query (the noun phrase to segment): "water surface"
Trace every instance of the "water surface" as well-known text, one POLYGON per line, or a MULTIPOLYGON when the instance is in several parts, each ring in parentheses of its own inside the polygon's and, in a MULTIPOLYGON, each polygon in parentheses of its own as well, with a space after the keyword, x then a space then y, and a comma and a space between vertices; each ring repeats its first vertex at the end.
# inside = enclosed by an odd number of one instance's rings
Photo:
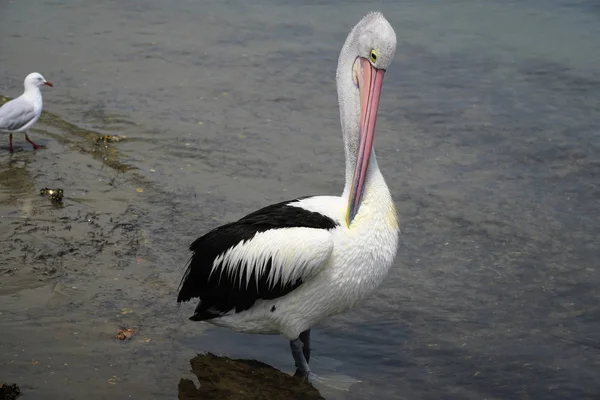
POLYGON ((283 338, 243 335, 187 321, 194 305, 175 306, 176 288, 188 256, 187 245, 200 234, 267 204, 303 195, 340 193, 343 185, 343 155, 334 79, 338 52, 351 26, 370 9, 381 9, 394 27, 399 40, 396 59, 386 74, 377 127, 376 148, 379 163, 396 202, 403 232, 395 266, 381 289, 360 308, 325 322, 313 331, 315 369, 323 375, 345 375, 361 381, 346 392, 319 388, 327 399, 592 399, 600 395, 597 373, 600 367, 600 273, 597 267, 600 158, 600 10, 593 1, 395 1, 373 3, 333 1, 220 1, 164 3, 153 1, 5 1, 0 7, 0 95, 20 95, 24 76, 35 69, 56 85, 44 92, 45 110, 51 112, 30 135, 48 148, 34 153, 18 134, 15 138, 19 151, 10 157, 7 142, 0 142, 0 216, 2 256, 0 260, 0 381, 17 382, 29 398, 175 398, 180 378, 193 379, 189 359, 206 351, 241 359, 257 359, 289 373, 293 362, 283 338), (45 186, 65 188, 64 207, 55 207, 37 193, 45 186), (98 134, 127 135, 127 140, 100 149, 93 143, 98 134), (127 344, 112 339, 120 326, 136 326, 136 336, 127 344))

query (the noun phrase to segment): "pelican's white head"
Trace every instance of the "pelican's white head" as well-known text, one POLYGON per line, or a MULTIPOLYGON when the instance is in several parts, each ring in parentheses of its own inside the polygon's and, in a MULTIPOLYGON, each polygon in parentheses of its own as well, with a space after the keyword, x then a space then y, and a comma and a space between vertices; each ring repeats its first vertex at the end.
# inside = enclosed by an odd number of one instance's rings
POLYGON ((396 48, 396 36, 394 30, 382 14, 378 12, 371 12, 361 19, 351 31, 341 51, 337 71, 337 83, 341 123, 346 145, 346 185, 345 192, 349 199, 346 224, 350 225, 358 211, 362 197, 370 159, 373 148, 374 133, 379 101, 385 72, 394 59, 396 48))
POLYGON ((41 86, 42 85, 52 86, 54 85, 50 82, 46 81, 46 79, 39 73, 35 72, 28 74, 24 81, 25 92, 29 89, 37 88, 41 86))
POLYGON ((396 49, 396 34, 392 27, 382 14, 378 12, 372 12, 368 14, 354 27, 353 32, 355 36, 356 43, 355 44, 357 56, 367 60, 372 64, 372 66, 378 69, 386 70, 392 62, 394 58, 396 49))

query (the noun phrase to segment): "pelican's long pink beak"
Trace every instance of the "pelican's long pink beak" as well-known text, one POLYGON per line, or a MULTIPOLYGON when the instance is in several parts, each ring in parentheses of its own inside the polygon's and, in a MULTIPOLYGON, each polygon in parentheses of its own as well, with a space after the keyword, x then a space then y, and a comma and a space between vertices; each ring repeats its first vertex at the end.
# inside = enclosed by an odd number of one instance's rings
POLYGON ((368 169, 370 156, 372 152, 374 136, 378 107, 385 70, 375 68, 366 58, 359 58, 359 63, 358 83, 360 95, 360 104, 361 112, 359 129, 360 135, 358 153, 349 200, 349 205, 347 215, 347 224, 349 227, 358 211, 364 191, 364 186, 368 169))

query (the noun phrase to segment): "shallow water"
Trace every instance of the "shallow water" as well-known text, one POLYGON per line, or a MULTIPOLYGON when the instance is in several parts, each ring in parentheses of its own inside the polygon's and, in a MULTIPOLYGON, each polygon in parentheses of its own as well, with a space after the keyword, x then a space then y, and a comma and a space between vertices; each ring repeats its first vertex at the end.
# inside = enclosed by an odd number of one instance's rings
POLYGON ((377 126, 376 155, 395 199, 403 230, 396 264, 382 288, 360 308, 325 322, 313 332, 315 370, 323 376, 344 375, 360 381, 347 392, 318 387, 327 399, 592 399, 600 395, 597 373, 600 367, 600 273, 597 267, 600 158, 600 9, 592 1, 421 1, 364 3, 335 1, 258 1, 251 6, 242 1, 122 2, 17 1, 0 4, 0 95, 18 96, 26 73, 37 70, 56 85, 44 91, 46 115, 30 136, 48 148, 33 153, 21 135, 15 135, 16 155, 8 155, 8 138, 0 140, 0 381, 19 383, 27 398, 175 398, 181 378, 194 380, 189 359, 206 351, 241 359, 257 359, 289 373, 293 367, 287 344, 282 338, 242 335, 188 321, 193 305, 175 306, 176 288, 188 256, 187 245, 205 231, 269 203, 303 195, 339 193, 343 184, 343 155, 334 79, 337 54, 350 27, 370 9, 382 9, 399 37, 396 60, 386 75, 377 126), (61 208, 38 194, 42 187, 63 187, 66 196, 61 208), (98 134, 127 135, 127 140, 104 147, 94 144, 98 134), (131 342, 112 339, 122 325, 137 329, 131 342))

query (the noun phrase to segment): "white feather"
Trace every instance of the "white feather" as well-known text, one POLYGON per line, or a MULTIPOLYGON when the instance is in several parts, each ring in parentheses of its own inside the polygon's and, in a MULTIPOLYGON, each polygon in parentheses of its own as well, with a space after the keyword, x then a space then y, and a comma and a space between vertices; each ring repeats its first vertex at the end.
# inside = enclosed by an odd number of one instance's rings
POLYGON ((35 124, 41 115, 43 104, 42 96, 39 85, 47 81, 38 73, 31 73, 25 78, 24 85, 24 93, 20 96, 4 104, 0 109, 0 131, 9 132, 25 132, 35 124))
POLYGON ((241 277, 246 271, 246 288, 252 274, 256 273, 257 278, 266 280, 272 288, 277 282, 292 283, 299 279, 305 280, 315 275, 322 267, 333 251, 333 243, 331 235, 328 230, 298 227, 274 229, 258 233, 251 239, 240 243, 225 252, 214 260, 211 275, 222 265, 222 272, 232 277, 241 277), (271 260, 271 269, 269 276, 264 276, 264 271, 269 260, 271 260))

